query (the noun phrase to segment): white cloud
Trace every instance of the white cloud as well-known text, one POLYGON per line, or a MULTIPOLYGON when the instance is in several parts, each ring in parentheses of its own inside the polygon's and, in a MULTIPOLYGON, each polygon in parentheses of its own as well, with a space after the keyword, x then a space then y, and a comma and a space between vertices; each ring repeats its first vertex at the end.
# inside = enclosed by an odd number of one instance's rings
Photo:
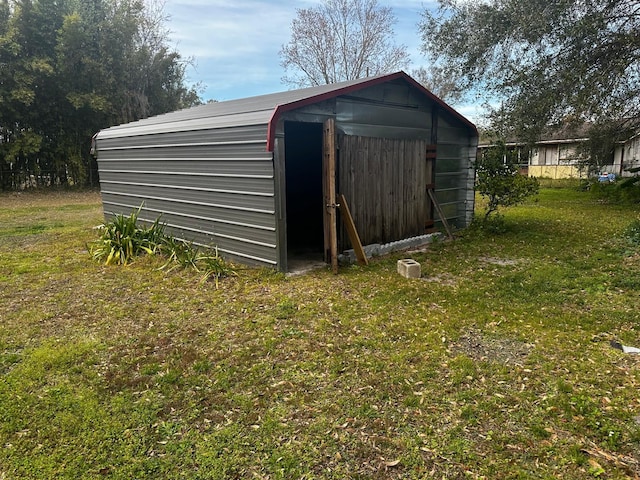
POLYGON ((478 126, 485 124, 487 109, 477 104, 465 104, 463 105, 454 106, 455 109, 462 115, 478 126))
POLYGON ((173 32, 172 37, 176 42, 180 51, 188 51, 189 55, 210 58, 223 58, 235 55, 241 56, 275 51, 276 54, 284 40, 292 16, 284 6, 268 5, 264 2, 228 2, 220 1, 205 3, 195 0, 172 2, 171 6, 167 5, 171 18, 170 27, 173 32))
POLYGON ((189 79, 194 82, 201 82, 206 86, 205 98, 228 99, 281 90, 280 79, 282 74, 278 56, 281 45, 287 42, 290 22, 295 14, 295 9, 283 3, 252 0, 228 1, 179 0, 167 3, 167 11, 171 17, 169 27, 173 32, 171 36, 183 57, 193 57, 197 67, 188 71, 189 79))
MULTIPOLYGON (((168 27, 172 32, 171 37, 178 51, 186 58, 194 58, 197 67, 188 71, 189 80, 195 83, 202 82, 206 87, 204 98, 228 99, 284 90, 281 79, 284 74, 278 54, 283 44, 288 43, 291 23, 296 14, 296 8, 304 8, 320 3, 321 0, 306 0, 294 2, 283 0, 169 0, 166 4, 166 10, 170 17, 168 27)), ((411 68, 424 65, 424 59, 420 51, 420 39, 417 26, 423 9, 434 4, 434 0, 388 0, 379 3, 393 7, 399 22, 395 25, 396 41, 407 46, 412 58, 411 68)))

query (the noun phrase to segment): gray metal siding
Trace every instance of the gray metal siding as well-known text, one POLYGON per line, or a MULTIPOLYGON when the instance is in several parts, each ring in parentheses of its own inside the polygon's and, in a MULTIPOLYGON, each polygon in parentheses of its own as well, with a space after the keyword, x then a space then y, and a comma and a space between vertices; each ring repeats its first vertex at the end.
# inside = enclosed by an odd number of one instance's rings
POLYGON ((286 270, 286 191, 284 166, 284 120, 320 122, 330 117, 335 118, 337 128, 341 134, 402 140, 423 140, 430 144, 437 135, 437 194, 449 220, 461 227, 470 223, 473 212, 473 173, 471 162, 475 158, 476 132, 471 124, 407 79, 396 73, 392 79, 383 83, 370 83, 367 79, 205 105, 110 128, 99 133, 95 140, 105 215, 128 214, 144 203, 141 219, 151 222, 160 216, 173 234, 203 244, 216 244, 224 255, 245 263, 274 266, 286 270), (436 109, 439 113, 437 126, 434 121, 436 109), (267 151, 267 144, 274 148, 274 154, 267 151))
POLYGON ((150 222, 160 217, 174 236, 187 239, 201 245, 216 245, 222 255, 245 263, 276 266, 278 262, 276 251, 276 229, 273 154, 266 151, 266 125, 249 126, 245 125, 235 129, 229 128, 191 132, 183 131, 117 137, 112 130, 108 135, 99 135, 96 142, 102 195, 105 215, 127 214, 142 205, 141 220, 150 222))
POLYGON ((449 222, 459 228, 467 227, 473 219, 474 201, 474 185, 475 175, 473 167, 477 142, 477 137, 470 132, 457 121, 453 121, 448 116, 440 114, 438 119, 436 161, 436 196, 445 216, 449 222))
MULTIPOLYGON (((430 143, 432 136, 432 111, 436 106, 417 93, 414 89, 402 84, 385 84, 365 89, 347 98, 338 96, 336 104, 337 129, 350 135, 397 139, 422 139, 430 143)), ((459 228, 463 228, 469 225, 473 217, 474 199, 474 179, 473 164, 477 139, 473 132, 456 120, 441 112, 438 117, 437 131, 436 168, 436 196, 448 221, 459 228)))
MULTIPOLYGON (((348 135, 403 140, 424 140, 431 144, 432 134, 432 111, 437 106, 406 84, 385 84, 364 89, 348 96, 339 96, 334 101, 311 105, 288 113, 283 117, 288 120, 321 122, 335 112, 337 131, 348 135)), ((436 195, 448 221, 459 228, 463 228, 469 225, 473 217, 474 199, 474 174, 472 166, 475 159, 475 146, 478 142, 475 133, 455 119, 441 113, 438 118, 437 130, 436 195)))

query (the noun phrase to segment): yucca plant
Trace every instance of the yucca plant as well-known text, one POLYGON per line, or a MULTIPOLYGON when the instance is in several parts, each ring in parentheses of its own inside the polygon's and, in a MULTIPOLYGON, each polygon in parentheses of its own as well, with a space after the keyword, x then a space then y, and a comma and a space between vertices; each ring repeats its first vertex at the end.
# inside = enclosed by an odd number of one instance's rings
POLYGON ((160 249, 167 258, 167 261, 160 268, 160 270, 164 270, 171 271, 178 267, 187 268, 192 268, 198 270, 197 266, 198 248, 191 243, 184 240, 178 239, 172 236, 165 236, 162 241, 160 249))
POLYGON ((165 225, 161 223, 159 217, 148 227, 138 226, 138 218, 143 205, 127 216, 119 214, 115 216, 113 221, 98 227, 102 231, 101 238, 86 246, 95 261, 104 261, 104 265, 117 264, 127 265, 137 256, 143 253, 151 255, 158 254, 165 256, 167 261, 158 269, 169 272, 177 268, 192 269, 202 274, 202 282, 214 277, 216 289, 219 285, 219 278, 235 275, 235 269, 220 256, 217 247, 206 247, 202 249, 190 242, 165 234, 165 225))
POLYGON ((88 244, 88 250, 95 261, 104 261, 104 265, 121 264, 125 265, 131 262, 134 258, 142 253, 153 254, 157 252, 164 237, 164 224, 160 223, 159 218, 149 227, 138 227, 138 219, 142 205, 128 216, 120 214, 115 215, 113 221, 99 226, 102 233, 100 238, 94 242, 88 244))
POLYGON ((180 267, 192 269, 202 274, 202 281, 206 281, 210 278, 214 278, 216 288, 218 288, 220 278, 231 276, 236 274, 234 267, 225 261, 219 254, 217 247, 205 247, 201 249, 192 243, 169 236, 166 236, 161 248, 163 252, 167 257, 167 261, 159 268, 168 272, 180 267))

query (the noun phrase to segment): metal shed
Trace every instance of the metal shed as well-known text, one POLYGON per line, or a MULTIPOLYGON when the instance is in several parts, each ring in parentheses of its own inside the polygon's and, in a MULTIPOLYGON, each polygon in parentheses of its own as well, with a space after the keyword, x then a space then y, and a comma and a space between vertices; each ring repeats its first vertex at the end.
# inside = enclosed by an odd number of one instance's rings
MULTIPOLYGON (((242 263, 271 266, 286 272, 290 259, 301 253, 317 255, 330 262, 329 231, 336 206, 334 192, 345 194, 363 244, 391 242, 427 233, 438 221, 426 189, 432 185, 447 221, 462 229, 472 220, 474 171, 472 165, 475 158, 478 136, 474 125, 403 72, 393 74, 230 101, 211 103, 102 130, 94 138, 105 217, 128 213, 143 204, 140 220, 152 221, 160 216, 174 236, 205 245, 216 245, 223 256, 242 263)), ((349 248, 349 240, 343 229, 337 228, 338 251, 349 248)))

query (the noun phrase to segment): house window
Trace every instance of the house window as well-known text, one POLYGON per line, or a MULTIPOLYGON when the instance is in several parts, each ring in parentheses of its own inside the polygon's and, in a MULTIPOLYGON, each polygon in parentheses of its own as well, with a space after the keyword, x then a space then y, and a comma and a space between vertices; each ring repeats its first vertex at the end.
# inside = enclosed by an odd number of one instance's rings
POLYGON ((559 149, 558 164, 569 164, 578 159, 575 145, 568 144, 570 145, 560 145, 559 149))

